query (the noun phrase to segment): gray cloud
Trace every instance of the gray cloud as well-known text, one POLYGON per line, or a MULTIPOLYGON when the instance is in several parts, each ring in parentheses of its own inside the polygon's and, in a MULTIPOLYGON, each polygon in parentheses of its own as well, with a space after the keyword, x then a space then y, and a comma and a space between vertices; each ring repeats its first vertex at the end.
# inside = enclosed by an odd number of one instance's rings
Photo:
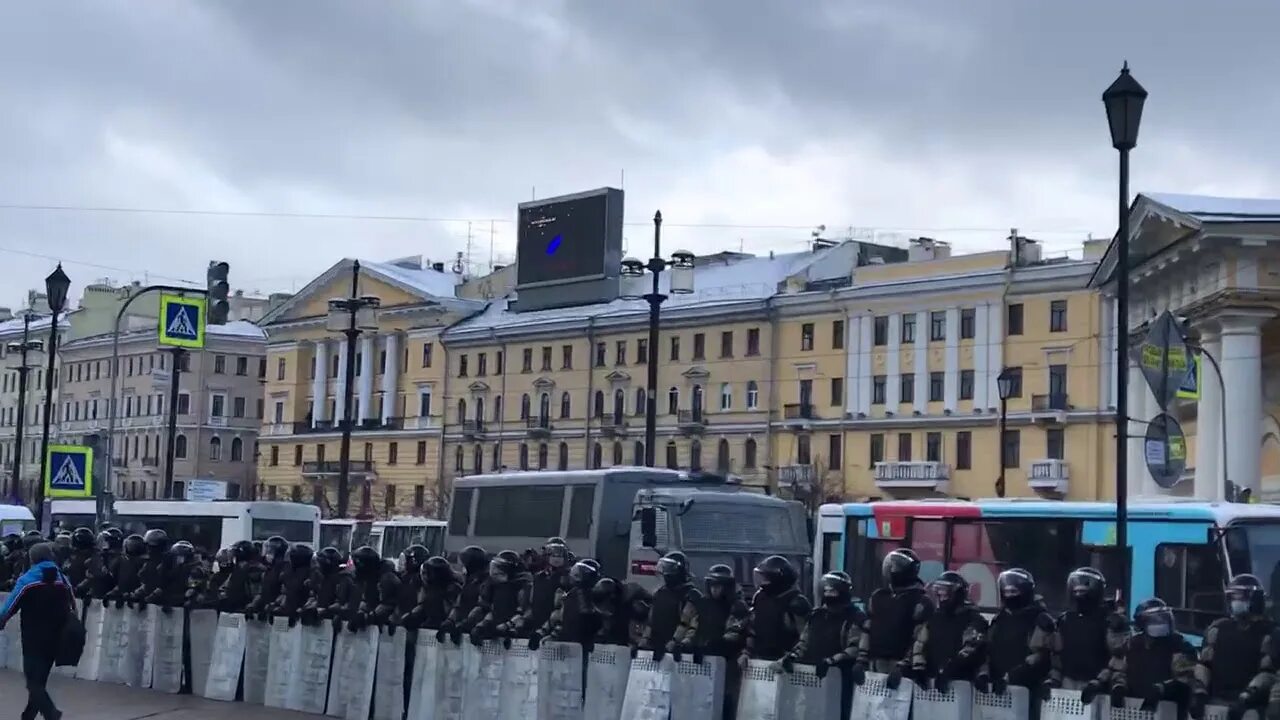
MULTIPOLYGON (((1135 188, 1280 195, 1271 120, 1280 102, 1270 83, 1280 65, 1269 47, 1280 9, 1260 3, 1128 2, 1029 3, 1016 0, 782 3, 717 0, 695 3, 448 1, 361 3, 302 0, 150 3, 108 2, 14 3, 0 9, 0 182, 0 204, 42 204, 495 218, 494 246, 507 254, 514 244, 514 205, 535 191, 546 196, 626 180, 630 242, 640 249, 653 208, 663 208, 671 243, 703 252, 734 245, 757 251, 796 249, 819 222, 835 233, 873 225, 951 239, 965 249, 993 248, 1010 225, 1039 233, 1063 249, 1086 233, 1108 234, 1114 223, 1114 166, 1099 96, 1125 58, 1152 94, 1135 163, 1135 188), (798 226, 794 228, 678 228, 697 223, 798 226)), ((210 257, 232 261, 235 282, 263 290, 288 289, 343 255, 378 257, 418 253, 442 260, 466 247, 467 224, 0 210, 0 301, 12 303, 50 269, 51 261, 12 250, 64 258, 76 281, 151 273, 199 280, 210 257)), ((472 224, 472 258, 488 260, 490 225, 472 224)))

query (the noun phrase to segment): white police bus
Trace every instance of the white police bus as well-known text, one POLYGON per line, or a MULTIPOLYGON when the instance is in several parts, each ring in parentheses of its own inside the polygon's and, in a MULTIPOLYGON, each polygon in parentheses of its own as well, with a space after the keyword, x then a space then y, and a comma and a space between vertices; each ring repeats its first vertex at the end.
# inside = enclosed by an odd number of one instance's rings
MULTIPOLYGON (((151 529, 164 529, 173 540, 181 539, 212 552, 241 540, 263 540, 278 535, 292 543, 301 542, 315 545, 319 540, 319 509, 313 505, 279 501, 218 501, 200 502, 177 500, 116 500, 112 520, 126 534, 142 534, 151 529)), ((96 528, 94 500, 52 500, 50 509, 53 527, 69 532, 79 526, 96 528)))
POLYGON ((444 547, 445 521, 418 517, 395 517, 390 520, 376 521, 345 519, 329 519, 321 521, 319 548, 334 547, 346 555, 355 549, 366 545, 375 549, 384 558, 393 559, 411 545, 418 544, 425 546, 432 555, 442 554, 444 547))
POLYGON ((26 506, 1 504, 0 509, 0 537, 11 534, 21 535, 28 531, 35 529, 35 519, 31 511, 26 506))

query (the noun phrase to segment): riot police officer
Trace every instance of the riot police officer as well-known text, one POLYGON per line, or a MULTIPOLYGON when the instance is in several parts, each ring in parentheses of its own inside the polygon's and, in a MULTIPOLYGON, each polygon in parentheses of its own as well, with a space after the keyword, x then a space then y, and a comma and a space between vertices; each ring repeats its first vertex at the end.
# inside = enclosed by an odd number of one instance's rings
POLYGON ((638 647, 643 639, 644 623, 648 616, 651 597, 641 586, 622 583, 612 578, 605 577, 599 579, 591 589, 590 602, 596 618, 597 628, 594 640, 598 644, 638 647))
POLYGON ((0 540, 0 592, 7 592, 11 587, 14 581, 11 569, 11 563, 10 554, 16 551, 16 549, 20 544, 20 538, 15 534, 9 534, 0 540))
POLYGON ((141 586, 141 573, 147 548, 142 536, 136 534, 132 534, 122 540, 122 553, 115 565, 115 569, 112 574, 114 578, 114 586, 107 595, 105 599, 115 600, 117 608, 122 608, 128 603, 141 586))
POLYGON ((567 587, 568 572, 572 564, 570 560, 572 556, 564 540, 558 537, 551 537, 542 548, 542 568, 535 573, 525 595, 521 600, 521 612, 512 629, 518 634, 525 635, 542 627, 550 617, 555 605, 557 593, 567 587))
POLYGON ((119 533, 103 531, 98 534, 96 541, 96 551, 91 557, 86 568, 86 578, 76 591, 83 597, 102 599, 114 588, 116 566, 120 558, 122 542, 119 533))
POLYGON ((72 539, 70 533, 64 531, 58 533, 53 540, 55 561, 63 572, 66 573, 66 568, 72 554, 72 539))
POLYGON ((64 571, 68 581, 75 590, 77 597, 83 598, 87 596, 88 587, 86 583, 89 567, 93 560, 95 547, 95 538, 92 530, 86 527, 79 527, 71 535, 71 554, 68 560, 64 571))
POLYGON ((420 544, 414 544, 405 549, 397 560, 397 571, 401 580, 396 601, 396 607, 390 621, 394 624, 405 626, 404 620, 416 606, 424 585, 421 569, 430 556, 428 549, 420 544))
POLYGON ((1112 660, 1112 689, 1115 694, 1143 699, 1143 710, 1154 711, 1160 701, 1172 701, 1178 705, 1180 712, 1186 709, 1191 696, 1196 662, 1196 651, 1183 636, 1175 631, 1173 612, 1164 601, 1158 598, 1152 598, 1142 602, 1134 609, 1133 622, 1136 633, 1127 638, 1123 652, 1112 660))
POLYGON ((888 674, 887 685, 895 690, 902 677, 910 668, 910 651, 918 627, 927 621, 933 610, 932 603, 919 577, 920 561, 914 551, 901 547, 888 553, 882 562, 882 575, 885 585, 873 592, 868 603, 868 613, 866 631, 860 639, 858 661, 853 671, 854 682, 861 685, 867 670, 888 674))
POLYGON ((351 575, 344 569, 342 553, 334 547, 327 547, 315 554, 313 570, 310 579, 310 595, 300 611, 303 624, 314 624, 326 619, 335 620, 335 630, 340 624, 343 611, 347 606, 353 591, 351 575))
POLYGON ((218 609, 223 612, 249 614, 254 599, 259 595, 262 582, 263 569, 259 561, 257 551, 252 543, 246 540, 240 540, 231 547, 233 564, 231 572, 226 578, 219 589, 218 609))
POLYGON ((1206 629, 1195 672, 1196 683, 1191 705, 1192 717, 1201 717, 1206 704, 1213 702, 1229 705, 1232 717, 1241 717, 1247 709, 1261 709, 1267 700, 1266 693, 1270 673, 1264 665, 1274 624, 1266 612, 1266 595, 1258 578, 1250 574, 1240 574, 1231 579, 1226 592, 1230 616, 1216 620, 1206 629))
POLYGON ((303 543, 298 543, 291 546, 286 553, 287 570, 284 574, 279 595, 269 608, 272 615, 289 618, 291 624, 296 620, 310 596, 310 576, 314 553, 310 545, 303 543))
POLYGON ((702 596, 691 580, 688 558, 682 552, 675 551, 669 553, 658 561, 657 570, 663 583, 655 592, 641 647, 653 651, 654 659, 659 661, 668 651, 678 656, 680 648, 691 643, 698 630, 698 603, 702 596))
POLYGON ((848 717, 853 689, 851 667, 858 656, 861 638, 867 619, 865 613, 853 603, 853 587, 851 579, 845 572, 827 572, 821 579, 821 604, 812 610, 796 645, 778 664, 779 669, 792 673, 794 663, 799 662, 813 665, 818 678, 824 678, 832 667, 839 668, 841 676, 841 717, 848 717))
POLYGON ((352 563, 354 572, 352 593, 347 610, 348 629, 355 632, 369 625, 381 626, 387 623, 394 610, 400 582, 394 571, 393 563, 383 560, 375 549, 363 545, 352 553, 352 563))
POLYGON ((266 620, 269 610, 279 598, 289 567, 288 556, 289 542, 280 536, 272 536, 264 543, 261 557, 263 568, 261 585, 248 611, 262 620, 266 620))
POLYGON ((1123 705, 1123 688, 1113 684, 1111 658, 1122 652, 1129 630, 1126 618, 1104 601, 1106 582, 1101 572, 1091 567, 1083 567, 1070 572, 1067 581, 1067 595, 1071 607, 1058 617, 1050 648, 1050 671, 1041 691, 1045 698, 1054 687, 1082 691, 1082 702, 1089 704, 1104 688, 1111 687, 1113 703, 1117 708, 1123 705))
POLYGON ((558 594, 555 608, 544 627, 529 635, 529 647, 536 650, 543 638, 590 646, 599 629, 599 621, 591 601, 591 591, 601 578, 598 563, 591 559, 577 561, 571 568, 568 576, 569 586, 558 594))
POLYGON ((193 545, 185 540, 174 543, 168 550, 161 588, 147 596, 146 602, 159 605, 167 612, 176 607, 182 607, 187 603, 192 573, 199 574, 200 563, 193 545))
POLYGON ((462 593, 442 628, 455 644, 461 643, 462 630, 458 627, 464 624, 466 619, 479 602, 480 593, 487 577, 489 560, 486 551, 481 547, 473 545, 464 548, 459 554, 458 559, 463 568, 462 593))
POLYGON ((443 642, 447 633, 442 628, 460 599, 462 588, 452 568, 444 557, 434 556, 427 559, 420 567, 421 589, 415 606, 404 622, 407 628, 424 628, 438 631, 437 640, 443 642))
POLYGON ((753 575, 757 589, 751 600, 743 652, 739 655, 738 664, 745 669, 749 659, 778 660, 794 648, 803 630, 812 606, 797 588, 797 573, 791 563, 781 556, 775 555, 766 558, 754 568, 753 575))
POLYGON ((131 598, 139 604, 139 608, 149 601, 148 598, 163 594, 165 582, 165 571, 171 542, 167 532, 161 529, 152 529, 147 531, 143 537, 145 548, 145 558, 139 572, 140 585, 131 598))
POLYGON ((745 630, 749 615, 749 609, 742 597, 733 571, 728 565, 718 564, 712 566, 704 577, 704 594, 696 601, 698 616, 697 632, 681 649, 694 653, 696 661, 705 653, 733 660, 740 653, 745 639, 745 630))
POLYGON ((971 681, 983 660, 988 623, 981 613, 969 600, 969 583, 956 571, 945 571, 928 586, 935 606, 927 621, 918 628, 913 642, 911 668, 911 677, 926 688, 931 684, 941 692, 947 692, 949 683, 954 680, 971 681))
POLYGON ((1001 572, 997 579, 1001 608, 991 621, 987 637, 987 657, 973 685, 980 692, 1003 693, 1009 684, 1034 689, 1042 683, 1049 670, 1049 654, 1054 622, 1037 596, 1034 578, 1028 571, 1020 568, 1013 568, 1001 572))
POLYGON ((491 560, 487 579, 482 587, 479 600, 460 628, 470 633, 473 644, 480 645, 486 639, 501 637, 511 637, 513 633, 513 622, 518 616, 520 601, 527 593, 531 579, 520 558, 514 551, 506 550, 500 552, 491 560))

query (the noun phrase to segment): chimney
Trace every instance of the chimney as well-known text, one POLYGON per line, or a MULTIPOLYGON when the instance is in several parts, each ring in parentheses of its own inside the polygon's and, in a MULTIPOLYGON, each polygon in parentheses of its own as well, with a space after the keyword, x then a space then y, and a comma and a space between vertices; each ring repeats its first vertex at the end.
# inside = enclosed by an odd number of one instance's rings
POLYGON ((0 321, 5 321, 13 319, 13 313, 11 309, 7 307, 0 307, 0 321))
POLYGON ((1009 239, 1011 244, 1012 266, 1019 267, 1039 263, 1042 258, 1042 249, 1038 241, 1018 235, 1017 228, 1011 228, 1009 239))
POLYGON ((926 237, 921 237, 909 240, 908 261, 911 262, 937 260, 949 258, 951 254, 950 245, 946 242, 926 237))
POLYGON ((443 273, 445 269, 444 262, 436 262, 432 263, 431 267, 434 271, 443 273))
POLYGON ((1109 244, 1109 240, 1088 238, 1083 244, 1083 256, 1085 260, 1100 260, 1104 255, 1109 244))

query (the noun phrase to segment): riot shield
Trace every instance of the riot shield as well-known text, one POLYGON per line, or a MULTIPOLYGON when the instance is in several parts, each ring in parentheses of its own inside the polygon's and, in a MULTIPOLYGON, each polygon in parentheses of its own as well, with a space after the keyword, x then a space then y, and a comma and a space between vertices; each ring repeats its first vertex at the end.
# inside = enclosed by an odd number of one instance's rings
POLYGON ((908 720, 910 716, 911 702, 914 685, 911 681, 904 679, 896 690, 889 689, 886 685, 887 675, 880 673, 867 673, 865 682, 855 689, 850 716, 851 719, 873 718, 877 720, 908 720))
POLYGON ((772 669, 770 661, 750 660, 748 666, 742 673, 737 714, 739 719, 772 720, 777 716, 778 696, 780 685, 778 674, 772 669))
MULTIPOLYGON (((1213 705, 1205 708, 1204 720, 1228 720, 1229 714, 1229 709, 1225 706, 1213 705)), ((1259 713, 1255 710, 1247 710, 1243 717, 1243 720, 1259 720, 1259 713)))
POLYGON ((128 617, 134 613, 130 608, 118 608, 112 603, 103 603, 103 622, 101 634, 101 648, 98 669, 97 680, 104 683, 121 684, 125 682, 125 668, 130 642, 128 617))
POLYGON ((621 720, 667 720, 671 714, 674 662, 669 656, 659 661, 654 661, 652 651, 639 651, 631 661, 620 716, 621 720))
POLYGON ((295 623, 291 628, 289 617, 275 617, 272 621, 270 631, 267 672, 263 704, 268 707, 287 709, 296 705, 302 664, 301 657, 302 627, 295 623))
POLYGON ((289 709, 316 714, 323 714, 326 708, 331 664, 334 646, 334 634, 332 621, 326 619, 315 625, 300 625, 300 654, 299 673, 296 680, 298 691, 291 699, 289 709))
POLYGON ((221 613, 218 619, 204 692, 204 698, 227 701, 235 700, 245 654, 247 627, 247 620, 243 614, 233 613, 221 613))
POLYGON ((378 628, 367 627, 355 632, 346 630, 339 632, 334 654, 326 714, 331 717, 337 717, 349 720, 367 720, 371 709, 378 650, 378 628))
POLYGON ((124 665, 122 670, 124 684, 134 687, 150 687, 151 648, 154 642, 155 624, 149 620, 146 606, 140 603, 133 606, 126 606, 122 611, 122 625, 127 638, 124 657, 124 665))
POLYGON ((372 720, 403 720, 404 712, 404 689, 407 631, 400 628, 390 627, 379 629, 376 669, 374 684, 372 720))
POLYGON ((101 600, 93 600, 89 603, 85 616, 84 622, 86 633, 86 644, 79 663, 76 669, 76 677, 80 679, 94 681, 98 680, 103 644, 103 635, 105 616, 105 611, 101 600))
POLYGON ((164 608, 153 605, 148 607, 149 621, 155 626, 155 641, 151 649, 151 687, 158 691, 173 694, 181 692, 184 666, 183 653, 183 644, 185 625, 185 614, 182 609, 164 608))
POLYGON ((538 661, 538 720, 583 720, 583 650, 580 644, 549 641, 540 645, 538 661))
POLYGON ((462 647, 464 674, 464 687, 463 720, 492 720, 499 717, 503 690, 502 679, 505 652, 501 643, 494 641, 485 641, 478 647, 467 641, 462 647))
POLYGON ((463 676, 464 672, 462 650, 447 640, 442 643, 436 640, 435 630, 423 630, 418 633, 416 646, 414 674, 407 720, 462 720, 464 693, 463 676))
POLYGON ((723 710, 725 679, 725 662, 723 658, 711 656, 703 658, 702 664, 694 663, 686 655, 681 662, 674 664, 672 679, 672 720, 699 720, 706 717, 715 718, 721 717, 723 710))
POLYGON ((1040 716, 1041 720, 1098 720, 1100 712, 1100 701, 1096 700, 1087 706, 1081 702, 1081 692, 1077 690, 1053 689, 1048 698, 1041 701, 1040 716))
POLYGON ((948 683, 947 693, 940 692, 936 689, 924 689, 917 685, 914 690, 912 712, 913 720, 972 720, 974 691, 970 683, 957 681, 948 683))
POLYGON ((813 666, 796 664, 791 672, 778 675, 777 708, 787 708, 790 714, 785 716, 796 720, 822 720, 838 717, 840 710, 841 678, 839 669, 833 669, 822 678, 818 677, 813 666))
POLYGON ((260 705, 265 703, 266 680, 268 672, 271 628, 268 623, 255 618, 246 621, 243 685, 243 702, 260 705))
POLYGON ((529 649, 527 640, 520 639, 512 641, 512 646, 506 650, 503 664, 502 687, 502 702, 500 710, 499 720, 526 720, 536 717, 537 709, 538 673, 537 652, 529 649))
POLYGON ((1177 706, 1173 703, 1166 701, 1159 702, 1156 711, 1145 711, 1141 709, 1143 700, 1135 698, 1126 698, 1124 708, 1112 708, 1109 702, 1104 702, 1101 712, 1103 720, 1178 720, 1177 706))
MULTIPOLYGON (((218 612, 212 609, 189 610, 187 622, 190 650, 190 670, 192 693, 200 696, 204 695, 213 654, 214 642, 218 624, 218 612)), ((108 612, 106 625, 110 625, 112 615, 108 612)))
POLYGON ((588 656, 587 667, 587 681, 584 704, 584 717, 594 720, 618 720, 621 716, 628 685, 628 679, 631 662, 629 646, 596 645, 588 656))
POLYGON ((1030 702, 1030 693, 1028 689, 1020 686, 1009 686, 1004 694, 980 693, 975 692, 973 707, 973 720, 1023 720, 1029 716, 1030 702))

